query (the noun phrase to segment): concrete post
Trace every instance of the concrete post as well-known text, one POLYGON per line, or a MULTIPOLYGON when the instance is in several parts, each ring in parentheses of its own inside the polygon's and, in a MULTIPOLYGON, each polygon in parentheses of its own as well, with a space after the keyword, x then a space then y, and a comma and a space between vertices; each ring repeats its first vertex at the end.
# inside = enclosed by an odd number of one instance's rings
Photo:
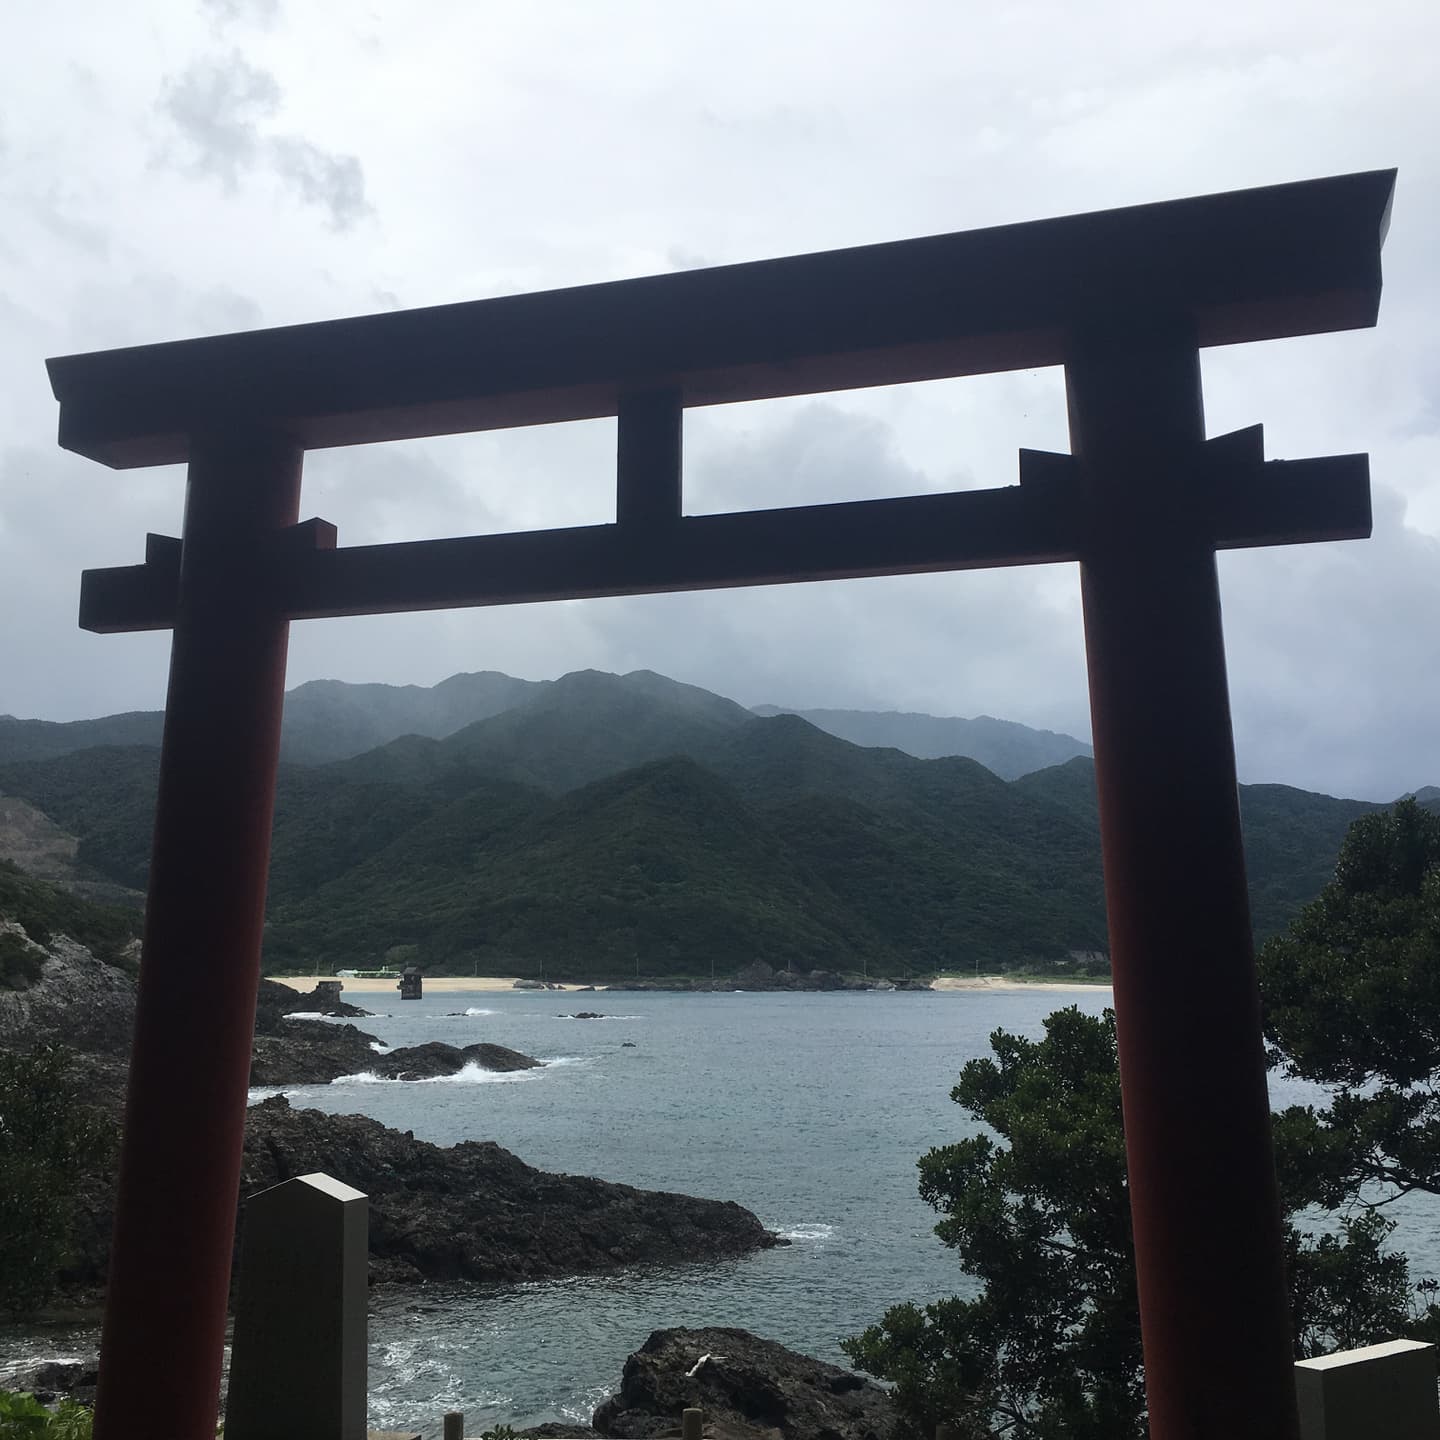
POLYGON ((1440 1440, 1440 1403, 1437 1399, 1436 1346, 1413 1341, 1397 1340, 1296 1363, 1295 1379, 1303 1440, 1372 1440, 1373 1436, 1393 1440, 1440 1440))
POLYGON ((691 1408, 683 1409, 681 1433, 682 1440, 702 1440, 704 1417, 703 1408, 691 1408))
POLYGON ((464 1417, 462 1412, 456 1411, 446 1412, 443 1418, 443 1440, 464 1440, 464 1417))
POLYGON ((368 1200, 364 1194, 322 1173, 295 1178, 252 1197, 246 1204, 225 1430, 226 1440, 366 1440, 368 1200))

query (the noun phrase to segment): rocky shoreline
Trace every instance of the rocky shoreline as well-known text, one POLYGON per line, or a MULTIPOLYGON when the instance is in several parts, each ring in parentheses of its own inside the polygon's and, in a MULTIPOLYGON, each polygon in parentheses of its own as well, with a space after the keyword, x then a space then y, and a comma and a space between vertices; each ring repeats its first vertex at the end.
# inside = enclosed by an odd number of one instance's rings
MULTIPOLYGON (((687 1407, 704 1411, 706 1440, 893 1440, 897 1419, 887 1391, 856 1373, 809 1357, 736 1327, 658 1329, 625 1361, 619 1389, 596 1408, 590 1425, 554 1421, 513 1432, 528 1439, 611 1437, 615 1440, 658 1440, 679 1434, 679 1418, 687 1407)), ((97 1376, 95 1356, 82 1359, 44 1361, 9 1372, 0 1371, 0 1386, 28 1391, 47 1404, 67 1397, 92 1405, 97 1376)))
MULTIPOLYGON (((248 1109, 242 1170, 240 1230, 247 1196, 297 1175, 322 1170, 370 1195, 371 1283, 446 1281, 503 1284, 639 1266, 712 1262, 787 1243, 737 1203, 644 1190, 593 1178, 542 1173, 493 1142, 474 1140, 443 1148, 365 1117, 296 1109, 276 1095, 248 1109)), ((0 993, 0 1047, 20 1049, 54 1041, 74 1050, 87 1092, 118 1121, 134 1014, 134 984, 128 975, 95 959, 84 947, 58 939, 48 946, 40 979, 26 991, 0 993)), ((471 1064, 502 1072, 537 1068, 544 1062, 490 1043, 458 1047, 437 1041, 389 1050, 355 1025, 291 1016, 316 1009, 316 997, 262 981, 251 1082, 258 1086, 322 1083, 363 1070, 404 1081, 453 1074, 471 1064)), ((104 1287, 113 1215, 113 1174, 75 1177, 72 1254, 59 1278, 70 1301, 82 1304, 104 1287)))

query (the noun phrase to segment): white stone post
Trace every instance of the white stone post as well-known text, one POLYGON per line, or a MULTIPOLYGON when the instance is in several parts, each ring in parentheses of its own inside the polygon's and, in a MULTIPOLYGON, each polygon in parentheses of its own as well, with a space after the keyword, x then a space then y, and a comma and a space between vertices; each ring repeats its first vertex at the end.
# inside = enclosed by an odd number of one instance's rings
POLYGON ((324 1174, 314 1173, 285 1182, 249 1198, 243 1214, 243 1238, 225 1426, 227 1440, 366 1440, 368 1196, 324 1174))
POLYGON ((1302 1440, 1424 1440, 1440 1440, 1440 1402, 1437 1398, 1436 1346, 1413 1341, 1399 1340, 1297 1362, 1295 1369, 1302 1440))

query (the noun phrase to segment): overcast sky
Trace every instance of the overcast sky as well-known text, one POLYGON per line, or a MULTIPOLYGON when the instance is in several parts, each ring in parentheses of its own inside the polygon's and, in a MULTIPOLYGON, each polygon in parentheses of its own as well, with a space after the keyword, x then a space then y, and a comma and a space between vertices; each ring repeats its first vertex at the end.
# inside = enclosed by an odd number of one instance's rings
MULTIPOLYGON (((74 624, 81 569, 140 561, 145 531, 179 534, 182 470, 111 471, 59 451, 44 359, 52 355, 502 294, 837 247, 1371 168, 1400 167, 1379 329, 1205 353, 1209 433, 1263 421, 1271 458, 1369 451, 1377 511, 1373 540, 1223 555, 1221 566, 1240 776, 1383 800, 1440 777, 1440 88, 1440 7, 1428 0, 1335 4, 906 3, 487 0, 14 0, 0 72, 0 712, 62 720, 163 704, 168 635, 89 637, 74 624)), ((1089 737, 1077 572, 1066 567, 302 624, 292 630, 290 677, 431 684, 456 671, 491 668, 534 679, 584 667, 657 670, 746 702, 987 713, 1089 737)), ((1059 372, 1020 374, 689 412, 685 503, 691 512, 1013 484, 1018 447, 1068 449, 1059 372)), ((311 455, 302 510, 337 522, 342 545, 612 520, 614 421, 311 455)))

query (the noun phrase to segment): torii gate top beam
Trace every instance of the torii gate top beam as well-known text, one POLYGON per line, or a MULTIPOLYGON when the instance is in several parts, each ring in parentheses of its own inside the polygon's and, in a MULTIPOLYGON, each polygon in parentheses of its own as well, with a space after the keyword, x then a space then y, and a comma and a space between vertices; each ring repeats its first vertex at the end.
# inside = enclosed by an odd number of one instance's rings
POLYGON ((1378 317, 1380 259, 1396 172, 1385 170, 879 245, 561 290, 59 358, 48 362, 64 447, 118 469, 185 462, 193 435, 266 426, 306 449, 616 415, 627 396, 658 389, 676 392, 686 407, 1063 364, 1069 336, 1099 325, 1112 332, 1156 318, 1185 321, 1202 347, 1370 326, 1378 317))

